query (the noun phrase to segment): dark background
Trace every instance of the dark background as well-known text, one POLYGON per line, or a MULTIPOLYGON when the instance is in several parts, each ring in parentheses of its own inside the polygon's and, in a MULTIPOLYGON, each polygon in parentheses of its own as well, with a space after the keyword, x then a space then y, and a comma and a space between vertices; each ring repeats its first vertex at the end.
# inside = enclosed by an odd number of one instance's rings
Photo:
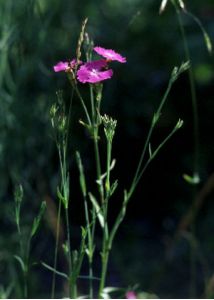
MULTIPOLYGON (((22 182, 25 193, 25 200, 22 210, 22 224, 27 229, 37 211, 41 201, 49 199, 49 210, 56 205, 56 187, 59 181, 58 155, 51 134, 49 111, 56 98, 55 94, 58 89, 64 90, 64 98, 69 100, 70 90, 65 74, 54 74, 52 67, 57 61, 69 59, 75 56, 76 45, 82 21, 85 17, 89 18, 87 30, 97 45, 114 49, 127 57, 127 64, 114 64, 114 77, 104 84, 102 112, 109 114, 118 120, 118 124, 113 153, 117 161, 114 176, 119 179, 120 186, 116 195, 112 200, 110 214, 110 222, 112 222, 120 206, 123 189, 130 185, 154 112, 165 90, 172 68, 185 60, 184 50, 175 12, 170 2, 162 15, 158 14, 160 1, 148 0, 106 0, 102 1, 34 0, 9 0, 0 2, 0 196, 0 285, 5 290, 12 284, 12 297, 20 297, 19 277, 20 270, 13 257, 18 251, 18 240, 14 219, 14 208, 13 191, 15 183, 22 182)), ((182 175, 186 173, 191 175, 193 168, 193 118, 189 84, 187 74, 183 74, 173 87, 162 117, 152 139, 152 144, 157 145, 176 123, 179 117, 184 120, 184 126, 163 149, 144 175, 129 205, 126 218, 118 233, 110 260, 107 286, 132 287, 138 282, 138 291, 154 292, 158 297, 183 298, 204 296, 207 285, 211 286, 210 279, 213 274, 214 262, 213 254, 214 246, 213 191, 214 183, 211 183, 195 220, 195 237, 190 234, 189 227, 177 235, 178 225, 189 209, 194 200, 193 187, 184 181, 182 175), (196 263, 196 279, 191 276, 191 259, 194 255, 196 263), (195 281, 195 294, 190 293, 192 281, 195 281), (196 245, 192 254, 192 244, 196 245)), ((208 54, 200 29, 192 19, 184 16, 183 21, 187 34, 196 85, 199 116, 200 158, 199 166, 201 181, 197 188, 197 196, 212 175, 214 162, 213 119, 214 110, 213 97, 214 92, 213 83, 213 55, 208 54)), ((75 98, 72 114, 72 128, 70 150, 71 194, 71 215, 73 247, 78 243, 79 226, 83 221, 83 214, 74 154, 77 149, 81 152, 87 176, 93 185, 94 175, 93 144, 77 121, 82 113, 78 100, 75 98)), ((31 261, 44 261, 53 265, 54 236, 47 211, 39 235, 33 240, 31 261)), ((31 270, 30 297, 49 297, 52 274, 38 265, 31 270)), ((214 5, 212 0, 201 1, 195 0, 187 4, 188 9, 200 18, 212 41, 214 34, 214 5)), ((62 296, 63 282, 59 281, 57 286, 60 297, 62 296)), ((65 269, 63 258, 59 268, 65 269)), ((81 283, 83 292, 85 283, 81 283)), ((102 146, 104 156, 105 145, 102 146)))

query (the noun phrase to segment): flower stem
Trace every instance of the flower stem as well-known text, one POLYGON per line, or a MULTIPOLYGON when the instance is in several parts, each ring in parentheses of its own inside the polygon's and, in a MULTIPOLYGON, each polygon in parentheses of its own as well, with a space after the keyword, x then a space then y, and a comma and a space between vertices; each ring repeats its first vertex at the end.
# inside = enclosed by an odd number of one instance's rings
MULTIPOLYGON (((102 267, 101 278, 100 282, 98 295, 99 299, 100 299, 104 298, 102 296, 103 290, 105 286, 106 277, 108 264, 109 256, 109 251, 108 247, 106 247, 104 251, 102 254, 102 267)), ((106 246, 108 245, 106 243, 105 247, 106 246)))
MULTIPOLYGON (((190 90, 192 102, 193 120, 193 126, 194 146, 194 152, 193 171, 193 175, 198 175, 199 159, 199 125, 198 112, 197 101, 195 83, 194 79, 192 66, 190 64, 190 68, 188 69, 188 73, 190 86, 190 90)), ((181 15, 180 11, 175 3, 175 1, 172 1, 173 4, 176 11, 177 16, 179 24, 181 35, 182 36, 186 60, 190 61, 190 54, 188 45, 186 37, 185 29, 181 19, 181 15)))
POLYGON ((86 198, 86 196, 84 196, 84 202, 85 214, 87 230, 88 240, 88 248, 89 254, 88 254, 89 272, 89 298, 92 299, 93 299, 93 240, 92 233, 90 227, 91 226, 89 220, 88 206, 86 198))
MULTIPOLYGON (((191 97, 192 101, 193 125, 194 152, 193 157, 193 176, 199 177, 199 151, 200 153, 199 146, 199 125, 198 112, 196 92, 195 83, 194 79, 192 66, 190 65, 188 72, 190 88, 191 97)), ((190 255, 190 297, 195 299, 196 289, 196 258, 195 247, 190 243, 191 248, 190 255)), ((182 22, 180 10, 174 0, 171 1, 175 9, 177 17, 182 38, 184 47, 185 56, 188 61, 190 61, 190 54, 187 40, 184 26, 182 22)), ((195 234, 195 227, 194 220, 196 212, 194 207, 193 209, 193 221, 191 225, 191 232, 194 237, 195 234)), ((197 187, 195 184, 192 191, 193 199, 195 199, 197 191, 197 187)))
MULTIPOLYGON (((100 180, 101 176, 101 165, 100 158, 98 141, 99 137, 98 132, 99 128, 97 122, 95 113, 96 113, 95 108, 94 97, 93 87, 94 86, 90 85, 90 91, 91 109, 92 118, 93 134, 94 148, 96 165, 97 179, 98 180, 100 180)), ((99 190, 101 202, 103 203, 104 201, 103 187, 101 183, 99 185, 99 190)), ((99 110, 97 113, 100 113, 99 110)))
MULTIPOLYGON (((54 255, 54 270, 56 270, 57 266, 57 258, 59 243, 59 231, 60 227, 61 211, 61 201, 59 201, 57 217, 57 220, 56 235, 55 250, 54 255)), ((52 285, 51 294, 51 298, 54 299, 55 297, 55 290, 56 278, 56 274, 57 273, 53 272, 52 285)))
POLYGON ((74 287, 71 281, 72 275, 72 269, 71 254, 70 237, 70 227, 69 223, 68 208, 66 208, 65 211, 66 224, 67 238, 68 254, 68 261, 69 277, 69 297, 71 297, 73 299, 74 294, 75 286, 74 287))
POLYGON ((156 117, 157 115, 157 120, 152 120, 148 134, 144 145, 136 171, 129 191, 129 196, 130 198, 135 189, 138 181, 139 175, 146 152, 154 129, 157 123, 159 117, 162 111, 164 105, 170 92, 172 86, 173 80, 172 82, 172 78, 170 78, 166 91, 157 110, 155 114, 156 117))

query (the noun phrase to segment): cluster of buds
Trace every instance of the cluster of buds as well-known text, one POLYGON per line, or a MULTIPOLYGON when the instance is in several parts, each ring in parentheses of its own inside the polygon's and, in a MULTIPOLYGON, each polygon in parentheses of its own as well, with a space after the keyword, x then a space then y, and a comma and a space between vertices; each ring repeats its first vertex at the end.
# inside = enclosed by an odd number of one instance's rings
POLYGON ((102 120, 104 126, 104 130, 106 137, 109 142, 112 142, 114 136, 117 123, 117 120, 112 119, 112 118, 105 114, 104 116, 101 116, 101 120, 102 120))

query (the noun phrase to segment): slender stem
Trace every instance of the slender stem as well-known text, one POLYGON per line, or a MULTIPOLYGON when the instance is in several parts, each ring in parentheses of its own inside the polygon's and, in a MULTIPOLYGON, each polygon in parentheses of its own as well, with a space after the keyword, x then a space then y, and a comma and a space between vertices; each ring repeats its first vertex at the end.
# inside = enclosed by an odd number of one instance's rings
MULTIPOLYGON (((93 134, 94 148, 96 165, 97 179, 100 180, 101 176, 101 166, 99 150, 98 140, 99 136, 98 133, 99 129, 96 118, 95 111, 94 94, 92 85, 90 85, 90 91, 91 109, 92 118, 93 134)), ((100 197, 102 204, 104 201, 103 187, 100 181, 99 188, 100 197)))
POLYGON ((30 251, 31 237, 29 237, 29 240, 28 238, 26 249, 25 262, 24 279, 24 298, 27 299, 28 297, 28 280, 29 264, 29 255, 30 251))
MULTIPOLYGON (((136 172, 129 191, 129 194, 132 194, 136 186, 136 182, 145 156, 146 151, 148 147, 152 134, 158 119, 155 122, 153 118, 146 140, 137 168, 136 172)), ((160 115, 164 105, 166 101, 172 86, 172 81, 170 78, 166 91, 158 108, 155 114, 156 117, 159 118, 160 115)))
MULTIPOLYGON (((139 182, 141 178, 148 166, 156 156, 161 149, 175 133, 178 129, 176 126, 169 134, 161 143, 157 148, 153 154, 147 161, 143 168, 142 169, 139 173, 138 178, 136 179, 135 186, 133 187, 137 187, 136 186, 139 182)), ((130 192, 128 193, 129 199, 131 197, 131 193, 130 192)))
POLYGON ((66 225, 67 236, 68 250, 68 260, 69 276, 69 297, 72 296, 73 291, 74 293, 74 289, 75 287, 71 285, 72 270, 71 253, 70 238, 70 229, 68 213, 68 209, 69 208, 65 209, 66 225))
MULTIPOLYGON (((57 214, 57 219, 56 234, 56 238, 54 256, 54 270, 56 270, 57 264, 57 257, 59 245, 59 233, 60 229, 61 213, 61 208, 62 204, 60 199, 59 202, 57 214)), ((72 90, 69 107, 68 117, 68 121, 65 135, 64 156, 64 162, 65 164, 65 159, 67 155, 68 147, 68 141, 70 129, 70 123, 71 117, 72 105, 74 93, 74 89, 72 89, 72 90)), ((57 141, 56 135, 55 134, 55 139, 57 146, 59 155, 60 163, 60 167, 62 179, 62 186, 64 183, 64 175, 62 161, 60 146, 57 141)), ((56 275, 55 271, 53 274, 52 283, 51 294, 51 298, 54 299, 55 297, 56 276, 56 275)))
MULTIPOLYGON (((198 112, 196 92, 195 83, 194 79, 192 66, 190 66, 188 72, 190 87, 191 97, 192 101, 193 121, 193 128, 194 148, 193 171, 193 176, 198 176, 199 170, 199 125, 198 112)), ((196 292, 196 258, 195 249, 193 245, 191 245, 190 258, 190 274, 191 278, 190 287, 190 297, 194 299, 196 292)), ((183 41, 185 56, 188 61, 190 61, 190 54, 188 45, 184 26, 182 22, 181 15, 180 11, 176 4, 174 0, 172 0, 177 16, 180 30, 183 41)), ((194 217, 193 217, 193 221, 191 225, 191 230, 193 237, 195 234, 194 217)), ((197 188, 194 184, 192 194, 193 192, 193 198, 194 200, 197 192, 197 188)), ((193 216, 196 214, 195 209, 193 208, 193 216)))
POLYGON ((74 87, 76 94, 77 92, 77 95, 79 98, 84 111, 89 125, 91 126, 91 120, 89 115, 88 112, 87 108, 81 95, 78 88, 74 83, 73 85, 73 89, 74 87))
MULTIPOLYGON (((94 98, 93 86, 91 84, 90 87, 90 91, 91 109, 92 119, 93 133, 94 151, 95 155, 96 167, 97 178, 99 181, 99 185, 98 187, 100 195, 100 200, 104 207, 104 194, 103 185, 101 181, 100 182, 102 172, 101 171, 101 166, 99 149, 98 140, 99 125, 98 122, 98 115, 96 115, 100 113, 100 103, 99 101, 99 106, 97 108, 97 112, 96 114, 94 98)), ((103 278, 101 280, 102 284, 100 287, 101 291, 102 290, 105 283, 106 271, 107 267, 108 259, 105 260, 105 245, 108 233, 108 230, 106 221, 106 217, 104 222, 105 222, 103 234, 103 245, 102 249, 103 253, 102 264, 102 276, 103 278)), ((93 248, 93 243, 95 228, 95 220, 94 223, 92 230, 92 246, 93 248)), ((94 206, 93 209, 92 215, 94 216, 95 212, 94 206)), ((107 217, 107 208, 106 206, 105 213, 105 217, 106 215, 107 217)), ((91 258, 91 264, 93 260, 93 254, 91 258)), ((93 275, 93 273, 89 276, 93 275)), ((92 268, 91 271, 92 273, 92 268)), ((100 291, 99 294, 101 293, 100 291)))
POLYGON ((89 298, 92 299, 93 299, 93 263, 93 244, 92 233, 90 227, 91 226, 90 223, 89 219, 88 206, 85 194, 84 196, 84 202, 85 214, 87 230, 88 240, 88 250, 89 252, 88 256, 89 268, 89 298))
POLYGON ((72 89, 70 102, 69 107, 68 116, 67 118, 68 122, 67 120, 66 136, 65 141, 66 139, 65 144, 65 156, 67 156, 68 146, 68 142, 70 131, 71 116, 72 106, 74 93, 74 89, 72 89))
MULTIPOLYGON (((100 282, 99 289, 98 297, 101 299, 103 298, 102 295, 103 290, 105 286, 106 277, 108 264, 109 256, 109 251, 108 247, 106 248, 104 253, 102 253, 102 269, 101 278, 100 282)), ((107 244, 106 245, 107 247, 107 244)))
MULTIPOLYGON (((199 159, 199 125, 198 112, 197 101, 195 83, 194 79, 192 66, 190 66, 189 70, 188 68, 188 73, 190 85, 190 89, 192 102, 193 116, 193 125, 194 145, 194 154, 193 171, 193 175, 198 175, 199 159)), ((186 37, 185 29, 181 19, 181 15, 179 10, 177 6, 173 0, 172 2, 175 8, 178 20, 181 33, 183 41, 184 48, 186 60, 190 61, 190 54, 188 45, 186 37)))
POLYGON ((91 84, 89 85, 90 89, 90 94, 91 108, 91 113, 93 125, 94 125, 95 121, 95 109, 94 100, 93 85, 91 84))
POLYGON ((107 217, 108 219, 108 204, 110 193, 110 166, 111 160, 112 144, 112 140, 107 139, 107 153, 106 178, 106 183, 105 185, 106 189, 106 193, 105 202, 103 206, 104 221, 103 236, 103 243, 101 256, 102 256, 101 277, 101 279, 99 289, 99 297, 102 298, 101 294, 105 285, 107 269, 109 257, 110 247, 109 231, 107 217))
MULTIPOLYGON (((60 227, 61 211, 61 200, 59 200, 58 211, 57 215, 57 219, 56 236, 55 250, 54 255, 54 270, 56 270, 57 266, 57 258, 59 243, 59 231, 60 227)), ((55 297, 55 288, 56 278, 56 274, 57 273, 53 272, 52 284, 51 297, 53 300, 55 297)))
POLYGON ((107 140, 107 163, 106 168, 107 172, 106 179, 106 198, 110 197, 109 196, 110 186, 110 169, 111 159, 112 143, 111 141, 107 140))
POLYGON ((89 298, 92 299, 93 299, 93 273, 92 260, 89 260, 89 278, 90 276, 89 283, 89 298))

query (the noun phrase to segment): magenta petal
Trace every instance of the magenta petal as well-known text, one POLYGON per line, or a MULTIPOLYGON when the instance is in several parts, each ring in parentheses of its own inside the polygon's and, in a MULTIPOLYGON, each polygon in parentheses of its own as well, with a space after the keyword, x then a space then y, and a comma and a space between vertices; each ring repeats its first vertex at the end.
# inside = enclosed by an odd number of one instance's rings
POLYGON ((91 61, 92 62, 87 62, 84 66, 89 69, 99 69, 103 68, 107 66, 107 64, 106 60, 102 59, 101 60, 91 61))
POLYGON ((122 56, 118 53, 111 49, 107 49, 100 47, 94 47, 94 51, 100 55, 104 57, 108 60, 115 61, 117 61, 121 63, 125 63, 126 62, 126 58, 122 56))
POLYGON ((113 73, 114 72, 110 69, 105 71, 91 70, 89 70, 83 66, 83 67, 80 68, 77 73, 77 78, 80 82, 84 83, 88 82, 89 83, 95 83, 100 82, 104 80, 110 79, 112 77, 113 73))
POLYGON ((80 82, 84 83, 88 82, 89 83, 95 83, 100 82, 104 80, 112 78, 113 72, 111 69, 107 70, 103 70, 104 67, 106 67, 107 63, 105 60, 98 60, 96 61, 89 62, 81 66, 77 73, 77 78, 80 82))
POLYGON ((69 65, 69 63, 67 62, 59 62, 53 67, 55 72, 66 71, 69 65))

